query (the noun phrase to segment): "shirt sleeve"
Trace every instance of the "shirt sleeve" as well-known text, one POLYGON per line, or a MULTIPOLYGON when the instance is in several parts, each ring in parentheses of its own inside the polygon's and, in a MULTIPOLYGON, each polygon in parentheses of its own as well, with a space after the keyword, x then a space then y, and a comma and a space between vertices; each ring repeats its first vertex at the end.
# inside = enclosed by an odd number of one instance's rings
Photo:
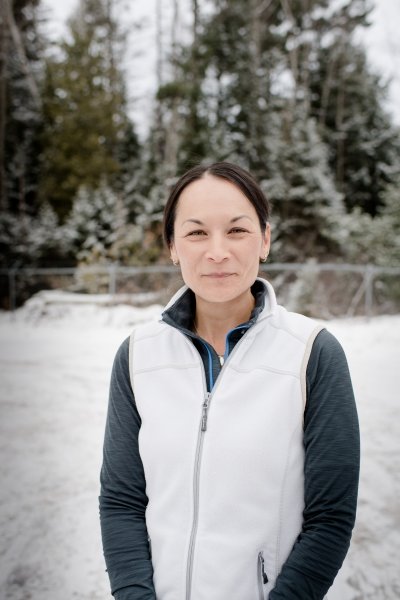
POLYGON ((145 518, 147 500, 143 467, 138 448, 138 437, 141 421, 135 403, 129 377, 129 337, 120 347, 115 358, 111 378, 108 411, 105 432, 103 452, 103 461, 100 478, 101 487, 99 500, 101 529, 104 554, 111 587, 111 592, 117 600, 155 600, 155 595, 152 576, 153 576, 145 518))
POLYGON ((360 451, 358 419, 352 386, 346 359, 342 347, 333 335, 324 330, 319 333, 314 342, 307 370, 307 402, 304 420, 305 476, 305 504, 302 530, 278 577, 274 588, 269 595, 269 600, 322 600, 337 574, 347 553, 355 520, 358 488, 360 451))

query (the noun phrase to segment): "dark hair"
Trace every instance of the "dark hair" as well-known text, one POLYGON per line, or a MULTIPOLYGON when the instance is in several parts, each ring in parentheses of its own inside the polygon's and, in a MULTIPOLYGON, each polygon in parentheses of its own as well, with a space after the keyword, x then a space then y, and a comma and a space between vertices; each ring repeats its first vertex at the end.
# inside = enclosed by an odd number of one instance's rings
POLYGON ((163 228, 163 235, 165 243, 169 247, 173 239, 177 203, 182 192, 189 184, 204 177, 207 174, 229 181, 238 187, 248 199, 255 208, 260 224, 261 229, 264 233, 268 221, 270 212, 268 201, 260 186, 250 174, 242 168, 234 164, 227 162, 217 162, 209 165, 198 165, 190 169, 180 177, 171 190, 164 209, 163 228))

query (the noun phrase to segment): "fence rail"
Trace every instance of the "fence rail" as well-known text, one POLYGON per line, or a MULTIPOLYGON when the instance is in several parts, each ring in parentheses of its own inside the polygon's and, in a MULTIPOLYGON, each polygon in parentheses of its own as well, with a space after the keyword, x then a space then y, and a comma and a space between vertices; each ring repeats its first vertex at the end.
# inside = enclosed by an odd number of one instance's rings
MULTIPOLYGON (((15 310, 17 303, 17 282, 29 277, 42 276, 48 277, 67 276, 74 278, 78 275, 105 276, 108 281, 108 294, 114 297, 117 292, 117 282, 120 277, 134 277, 140 275, 152 274, 156 275, 163 274, 174 276, 178 274, 177 268, 171 265, 129 266, 122 266, 115 264, 104 266, 93 266, 74 268, 43 268, 23 267, 0 269, 0 276, 6 277, 8 281, 8 304, 11 311, 15 310)), ((310 261, 306 263, 271 263, 264 265, 260 265, 260 271, 264 273, 281 272, 298 274, 331 272, 338 273, 351 273, 358 274, 361 278, 361 283, 352 297, 351 306, 357 306, 364 298, 364 316, 371 317, 373 310, 373 293, 375 280, 383 275, 390 276, 400 276, 400 266, 382 267, 370 264, 363 265, 357 264, 320 263, 310 261)))

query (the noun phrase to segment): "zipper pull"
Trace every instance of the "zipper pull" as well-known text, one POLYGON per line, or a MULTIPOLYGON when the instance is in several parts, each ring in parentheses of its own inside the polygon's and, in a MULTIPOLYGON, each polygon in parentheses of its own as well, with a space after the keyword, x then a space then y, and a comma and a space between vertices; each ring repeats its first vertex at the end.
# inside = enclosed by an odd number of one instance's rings
POLYGON ((263 581, 264 584, 268 583, 268 577, 266 573, 265 572, 265 563, 263 555, 263 552, 259 552, 259 556, 258 554, 260 568, 263 581))
POLYGON ((201 431, 206 431, 207 427, 207 420, 208 414, 207 416, 208 407, 210 399, 210 393, 207 393, 205 400, 203 404, 202 413, 202 418, 201 431))

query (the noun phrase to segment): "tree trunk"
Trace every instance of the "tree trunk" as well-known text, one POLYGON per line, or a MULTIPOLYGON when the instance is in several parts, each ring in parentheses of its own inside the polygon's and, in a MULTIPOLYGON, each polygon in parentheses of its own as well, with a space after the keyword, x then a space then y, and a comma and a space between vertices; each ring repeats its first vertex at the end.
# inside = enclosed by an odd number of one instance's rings
MULTIPOLYGON (((156 75, 157 89, 160 90, 164 82, 163 73, 163 38, 162 15, 162 0, 156 0, 155 13, 156 11, 156 37, 155 41, 156 49, 156 75)), ((164 159, 164 133, 164 126, 163 109, 161 100, 157 99, 155 106, 155 116, 156 132, 154 142, 155 163, 161 165, 164 159)))
POLYGON ((36 107, 41 107, 41 97, 35 80, 31 72, 21 35, 17 25, 15 21, 10 0, 2 0, 3 10, 5 17, 6 26, 9 30, 12 44, 20 62, 23 73, 25 76, 28 88, 36 107))
POLYGON ((157 51, 156 56, 156 72, 157 88, 160 89, 163 83, 163 40, 162 17, 162 7, 161 0, 156 0, 156 47, 157 51))
POLYGON ((341 79, 339 82, 337 103, 336 110, 335 124, 337 133, 337 145, 336 168, 336 179, 339 191, 343 191, 344 179, 344 162, 345 134, 343 130, 344 109, 345 101, 344 83, 341 79))
MULTIPOLYGON (((298 90, 299 78, 299 63, 298 50, 296 46, 292 46, 289 50, 289 58, 290 68, 294 82, 294 89, 291 100, 290 113, 289 118, 293 120, 296 103, 298 90)), ((294 31, 296 23, 288 0, 280 0, 282 8, 286 18, 289 20, 294 31)))
POLYGON ((9 32, 7 27, 6 12, 6 1, 0 3, 0 210, 4 210, 6 207, 6 182, 5 159, 5 140, 6 118, 6 102, 7 80, 7 62, 9 39, 9 32))
MULTIPOLYGON (((177 157, 179 140, 178 131, 178 125, 179 117, 178 112, 179 98, 173 98, 171 107, 170 116, 166 132, 165 157, 165 164, 168 175, 174 175, 177 167, 177 157)), ((173 5, 173 15, 171 33, 171 40, 173 73, 172 76, 173 81, 177 81, 178 76, 177 67, 177 33, 179 29, 180 19, 180 11, 179 0, 174 0, 173 5)))

